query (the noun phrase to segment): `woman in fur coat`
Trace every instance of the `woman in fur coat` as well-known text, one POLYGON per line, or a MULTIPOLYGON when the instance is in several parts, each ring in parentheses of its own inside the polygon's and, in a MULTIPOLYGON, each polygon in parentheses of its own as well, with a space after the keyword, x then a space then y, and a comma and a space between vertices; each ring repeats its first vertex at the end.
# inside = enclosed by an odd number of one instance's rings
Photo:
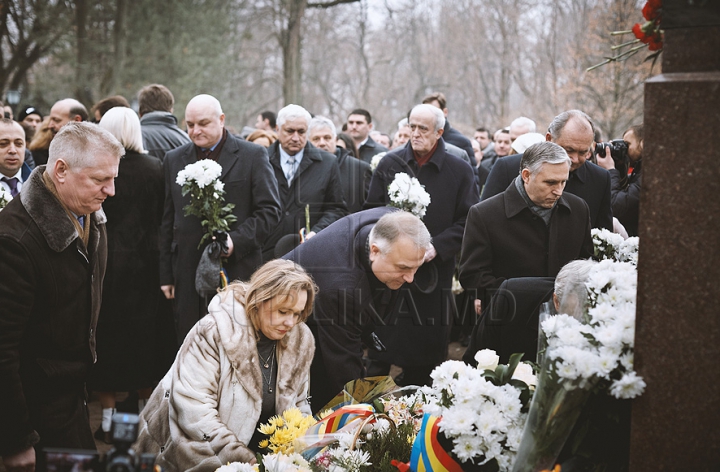
POLYGON ((310 331, 304 323, 312 309, 316 288, 311 278, 301 267, 290 261, 273 260, 259 268, 247 283, 234 282, 214 297, 209 307, 209 314, 197 323, 187 336, 173 365, 153 393, 141 415, 139 436, 135 451, 157 453, 157 464, 169 471, 212 471, 229 462, 237 461, 254 463, 257 444, 261 438, 256 428, 271 417, 296 406, 305 414, 311 414, 307 398, 309 370, 314 353, 314 340, 310 331))

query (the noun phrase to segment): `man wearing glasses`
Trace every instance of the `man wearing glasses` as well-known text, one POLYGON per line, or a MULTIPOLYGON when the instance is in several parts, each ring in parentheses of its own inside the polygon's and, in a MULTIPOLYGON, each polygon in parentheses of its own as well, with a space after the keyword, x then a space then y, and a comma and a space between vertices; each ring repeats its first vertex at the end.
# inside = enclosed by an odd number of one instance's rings
MULTIPOLYGON (((587 160, 592 156, 594 141, 594 125, 589 116, 580 110, 569 110, 563 112, 554 118, 548 128, 546 140, 556 143, 566 151, 571 160, 570 175, 564 190, 581 198, 588 204, 592 228, 604 228, 613 231, 613 219, 611 201, 611 181, 609 172, 587 160)), ((517 154, 498 160, 489 175, 482 193, 481 201, 503 192, 519 174, 521 155, 517 154)))

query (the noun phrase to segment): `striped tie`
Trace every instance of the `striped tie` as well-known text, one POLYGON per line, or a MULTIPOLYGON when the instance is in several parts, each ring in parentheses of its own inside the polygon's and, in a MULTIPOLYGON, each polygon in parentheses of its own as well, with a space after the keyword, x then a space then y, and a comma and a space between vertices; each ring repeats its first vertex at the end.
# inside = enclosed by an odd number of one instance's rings
POLYGON ((294 156, 289 156, 287 160, 287 164, 288 164, 290 168, 285 175, 285 176, 289 186, 295 174, 295 163, 296 161, 294 156))

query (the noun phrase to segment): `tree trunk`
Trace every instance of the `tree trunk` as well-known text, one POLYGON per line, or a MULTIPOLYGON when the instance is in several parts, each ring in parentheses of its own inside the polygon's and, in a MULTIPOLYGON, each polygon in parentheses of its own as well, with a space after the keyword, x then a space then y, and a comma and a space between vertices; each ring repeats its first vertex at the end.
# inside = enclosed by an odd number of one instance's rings
POLYGON ((304 16, 307 5, 307 0, 286 0, 288 20, 287 27, 281 34, 281 43, 283 54, 284 77, 283 88, 283 92, 285 104, 293 103, 298 104, 302 103, 301 88, 302 73, 301 52, 301 34, 302 20, 304 16))
POLYGON ((76 99, 83 103, 89 109, 93 104, 93 99, 91 91, 90 69, 88 48, 87 31, 87 22, 89 9, 87 0, 75 0, 75 18, 77 50, 76 61, 76 99))
POLYGON ((120 87, 120 79, 124 64, 127 46, 127 29, 126 25, 127 19, 127 0, 116 0, 116 6, 115 19, 113 31, 114 49, 113 64, 111 70, 111 76, 109 82, 109 86, 106 92, 107 95, 117 94, 120 87))

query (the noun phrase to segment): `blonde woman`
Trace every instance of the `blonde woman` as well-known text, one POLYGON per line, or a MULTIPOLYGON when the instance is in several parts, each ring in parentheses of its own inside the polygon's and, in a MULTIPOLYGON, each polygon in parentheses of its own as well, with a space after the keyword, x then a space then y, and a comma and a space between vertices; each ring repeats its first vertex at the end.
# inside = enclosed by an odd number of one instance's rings
POLYGON ((197 323, 187 336, 172 367, 153 393, 141 416, 141 430, 136 447, 137 451, 158 453, 157 464, 168 470, 212 471, 229 462, 238 461, 254 463, 259 439, 258 426, 274 415, 295 407, 310 415, 307 397, 309 371, 314 352, 314 339, 309 329, 304 323, 312 310, 316 288, 310 276, 298 265, 290 261, 273 260, 260 267, 247 283, 233 283, 214 297, 209 307, 209 314, 197 323))

